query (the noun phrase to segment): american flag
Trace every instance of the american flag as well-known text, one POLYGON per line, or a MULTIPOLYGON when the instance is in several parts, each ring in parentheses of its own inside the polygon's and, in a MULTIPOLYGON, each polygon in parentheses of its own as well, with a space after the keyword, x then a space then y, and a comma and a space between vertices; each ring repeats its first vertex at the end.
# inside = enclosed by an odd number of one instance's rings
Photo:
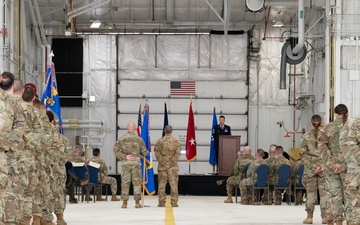
POLYGON ((141 134, 142 126, 141 111, 141 104, 140 102, 139 108, 137 126, 137 131, 139 137, 141 134))
POLYGON ((196 85, 195 81, 171 81, 170 84, 170 95, 173 96, 195 96, 196 86, 196 85))

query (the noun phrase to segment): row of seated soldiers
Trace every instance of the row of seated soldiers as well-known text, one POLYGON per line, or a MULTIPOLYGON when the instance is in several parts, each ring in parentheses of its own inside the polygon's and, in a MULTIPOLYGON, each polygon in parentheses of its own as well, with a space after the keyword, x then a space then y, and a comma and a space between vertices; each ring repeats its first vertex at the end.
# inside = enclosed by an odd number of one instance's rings
POLYGON ((0 224, 9 225, 30 225, 31 218, 33 218, 32 225, 55 225, 53 222, 53 212, 57 217, 57 225, 66 225, 63 215, 65 207, 64 194, 66 174, 64 163, 70 158, 74 148, 69 144, 69 140, 58 131, 55 125, 54 114, 46 110, 45 105, 35 98, 36 94, 33 88, 23 85, 22 79, 16 79, 12 73, 5 72, 0 75, 0 182, 0 213, 1 219, 0 224))
MULTIPOLYGON (((292 167, 292 171, 290 180, 292 184, 299 184, 299 178, 297 175, 297 169, 302 165, 302 161, 299 160, 294 163, 284 156, 285 153, 282 146, 278 146, 272 145, 269 150, 269 157, 265 158, 265 151, 261 149, 257 150, 255 157, 251 155, 251 149, 248 145, 243 150, 242 154, 235 163, 232 176, 227 179, 226 186, 228 196, 224 203, 233 203, 232 194, 235 187, 240 186, 241 204, 245 205, 255 203, 255 204, 272 205, 273 203, 276 205, 281 205, 282 201, 282 190, 276 190, 274 196, 274 185, 277 185, 278 179, 277 169, 282 165, 288 165, 292 167), (267 183, 269 185, 270 193, 266 189, 262 197, 262 201, 259 199, 252 199, 252 193, 251 186, 256 182, 256 174, 255 172, 258 166, 263 164, 269 166, 270 170, 267 183), (244 168, 248 166, 247 173, 244 175, 244 168)), ((302 190, 297 190, 296 197, 296 204, 302 204, 302 190)))

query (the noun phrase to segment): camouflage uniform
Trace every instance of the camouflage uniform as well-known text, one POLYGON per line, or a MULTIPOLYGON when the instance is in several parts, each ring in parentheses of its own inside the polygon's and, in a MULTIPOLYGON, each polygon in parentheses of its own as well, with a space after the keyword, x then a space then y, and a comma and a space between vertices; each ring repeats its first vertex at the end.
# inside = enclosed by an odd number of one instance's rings
POLYGON ((346 218, 348 222, 352 225, 360 225, 360 120, 358 117, 353 123, 346 137, 343 147, 346 153, 346 167, 347 167, 345 179, 345 183, 346 213, 346 218))
POLYGON ((134 133, 129 132, 121 137, 115 144, 113 148, 114 153, 117 158, 121 161, 122 172, 121 177, 121 200, 126 201, 129 199, 129 191, 130 183, 132 180, 134 192, 134 199, 138 202, 141 198, 141 184, 142 178, 140 166, 140 153, 145 157, 148 153, 148 152, 143 140, 134 133), (126 157, 128 155, 132 155, 136 160, 127 160, 126 157))
POLYGON ((38 155, 42 158, 38 159, 36 156, 36 160, 40 160, 41 166, 39 169, 39 184, 36 191, 40 195, 35 195, 36 200, 34 201, 33 210, 33 215, 42 217, 42 220, 48 221, 52 221, 53 217, 52 212, 54 211, 54 207, 53 194, 51 190, 51 184, 53 177, 51 167, 51 161, 55 155, 52 150, 54 135, 51 124, 47 116, 38 110, 38 114, 41 125, 43 129, 43 138, 41 142, 42 147, 38 150, 43 152, 43 155, 38 155))
POLYGON ((106 164, 104 160, 99 157, 101 156, 93 156, 90 160, 90 161, 100 164, 100 170, 98 176, 99 183, 100 182, 105 184, 109 184, 111 188, 111 193, 114 195, 116 195, 117 191, 117 182, 115 178, 108 176, 108 169, 106 164))
POLYGON ((9 136, 13 126, 14 116, 14 110, 10 102, 9 97, 1 88, 0 91, 0 218, 3 214, 3 199, 8 183, 8 173, 7 158, 4 151, 9 151, 10 147, 9 142, 9 136))
POLYGON ((25 149, 24 153, 25 159, 25 166, 27 171, 28 177, 28 184, 25 190, 24 195, 24 199, 21 203, 20 209, 22 209, 24 217, 28 218, 32 218, 32 207, 34 198, 34 194, 35 189, 38 184, 38 176, 36 171, 35 160, 35 152, 37 147, 40 147, 39 142, 41 135, 42 131, 37 117, 34 110, 33 106, 25 102, 20 98, 18 98, 18 102, 19 102, 23 110, 27 127, 25 137, 25 149))
POLYGON ((28 184, 27 171, 25 167, 25 160, 24 150, 25 144, 24 137, 27 127, 25 120, 24 113, 21 106, 13 95, 9 95, 10 102, 15 113, 14 118, 12 130, 9 135, 10 149, 7 153, 8 176, 9 180, 5 193, 4 198, 4 210, 3 221, 7 224, 15 224, 23 220, 23 216, 22 211, 20 207, 23 201, 24 191, 28 184))
POLYGON ((252 162, 249 166, 246 176, 247 178, 242 180, 240 183, 240 187, 241 199, 250 199, 251 197, 250 190, 246 187, 252 185, 256 182, 257 178, 257 174, 255 172, 258 167, 259 166, 263 164, 267 164, 265 160, 263 159, 256 159, 256 160, 252 162))
POLYGON ((262 201, 264 205, 271 205, 273 204, 274 194, 273 195, 274 190, 274 186, 277 182, 274 179, 274 171, 276 171, 276 169, 274 169, 274 162, 276 158, 277 157, 273 156, 266 159, 265 160, 270 169, 268 182, 269 188, 270 193, 272 193, 268 197, 269 193, 267 189, 264 192, 263 200, 262 201), (269 198, 269 203, 268 201, 269 198))
POLYGON ((231 196, 233 192, 234 187, 240 185, 240 183, 245 177, 243 173, 244 168, 252 163, 255 159, 255 157, 250 154, 245 154, 247 155, 244 155, 236 161, 234 167, 234 171, 232 175, 227 179, 226 186, 228 197, 229 195, 231 196))
MULTIPOLYGON (((272 174, 274 174, 273 178, 275 183, 276 186, 279 178, 277 172, 278 168, 282 165, 287 165, 291 166, 291 164, 289 160, 282 156, 283 157, 278 157, 274 160, 272 169, 271 167, 270 169, 272 174)), ((281 205, 281 200, 282 202, 281 196, 282 190, 277 189, 276 191, 275 189, 275 205, 281 205)))
POLYGON ((63 213, 65 209, 65 197, 64 195, 66 187, 66 172, 65 163, 70 159, 73 152, 73 148, 70 144, 68 139, 63 135, 59 133, 57 129, 56 130, 57 134, 61 142, 58 152, 57 163, 55 161, 53 164, 53 171, 56 182, 56 185, 53 193, 54 199, 54 211, 56 215, 63 214, 63 213))
POLYGON ((38 177, 38 184, 35 189, 33 205, 32 212, 33 216, 37 216, 42 217, 42 207, 43 203, 44 193, 43 189, 45 189, 49 184, 49 179, 46 173, 45 168, 45 152, 51 144, 51 136, 49 130, 45 130, 44 122, 42 113, 38 108, 34 108, 35 117, 34 121, 35 121, 34 127, 36 127, 40 133, 39 147, 36 148, 34 153, 35 161, 36 173, 38 177))
POLYGON ((320 201, 321 217, 330 220, 331 216, 326 214, 326 199, 325 180, 323 171, 319 173, 315 173, 316 167, 323 167, 320 152, 318 148, 317 143, 316 130, 312 129, 303 135, 300 150, 302 159, 304 163, 304 167, 303 184, 305 186, 307 194, 305 208, 306 211, 314 211, 317 200, 317 190, 319 190, 320 197, 320 201))
POLYGON ((330 205, 331 214, 335 221, 343 221, 344 203, 345 172, 342 172, 340 174, 333 172, 336 168, 336 164, 343 164, 343 158, 339 143, 340 130, 342 129, 343 125, 343 116, 338 116, 336 120, 326 125, 319 131, 318 144, 318 148, 321 154, 323 164, 323 168, 325 175, 325 182, 327 193, 328 204, 330 205))
POLYGON ((158 163, 158 200, 160 205, 164 205, 166 200, 166 195, 165 190, 167 182, 169 182, 171 189, 171 204, 176 205, 178 201, 178 171, 179 173, 178 161, 180 156, 181 146, 179 140, 172 136, 168 134, 162 138, 157 141, 154 150, 158 163), (166 164, 170 166, 170 168, 166 168, 166 164))
MULTIPOLYGON (((298 169, 304 164, 302 160, 303 159, 296 160, 292 167, 291 182, 291 184, 298 185, 300 181, 300 178, 298 174, 297 173, 298 169)), ((296 193, 294 193, 296 196, 296 200, 295 204, 297 205, 302 204, 303 200, 303 190, 296 190, 296 193)))

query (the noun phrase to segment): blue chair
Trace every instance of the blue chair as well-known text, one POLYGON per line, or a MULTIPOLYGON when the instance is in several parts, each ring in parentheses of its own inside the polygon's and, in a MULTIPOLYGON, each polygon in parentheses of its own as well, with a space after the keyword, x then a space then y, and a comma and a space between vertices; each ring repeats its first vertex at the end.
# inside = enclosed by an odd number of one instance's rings
POLYGON ((279 167, 278 168, 276 172, 278 175, 278 184, 276 185, 274 185, 274 190, 279 189, 284 190, 288 190, 288 195, 286 195, 286 200, 289 205, 290 205, 290 202, 288 198, 289 195, 291 191, 291 184, 290 180, 291 172, 291 167, 288 165, 284 164, 279 167))
MULTIPOLYGON (((249 164, 247 165, 243 168, 242 175, 243 173, 243 179, 246 178, 247 171, 250 164, 249 164)), ((239 185, 237 186, 235 186, 235 200, 236 204, 238 202, 237 197, 238 199, 238 193, 239 185)))
MULTIPOLYGON (((88 186, 87 191, 87 195, 88 197, 90 193, 90 189, 93 189, 94 199, 94 203, 95 201, 95 188, 100 188, 100 193, 102 193, 102 188, 104 184, 101 183, 98 178, 98 175, 100 171, 100 169, 89 165, 87 166, 89 173, 89 181, 87 185, 88 186)), ((107 198, 107 189, 106 191, 106 200, 107 198)))
MULTIPOLYGON (((255 171, 256 175, 257 173, 257 178, 253 185, 252 186, 252 199, 254 199, 255 195, 255 190, 265 190, 267 189, 269 193, 269 185, 267 184, 267 180, 269 176, 270 169, 268 165, 262 164, 263 165, 259 165, 255 171)), ((269 194, 268 196, 268 203, 269 201, 269 194)))
POLYGON ((294 197, 295 195, 294 199, 296 204, 296 190, 302 190, 307 189, 304 186, 302 181, 304 172, 304 165, 302 165, 297 169, 296 174, 299 178, 299 182, 298 184, 294 184, 294 197))
POLYGON ((77 166, 73 167, 73 173, 77 178, 78 176, 78 180, 75 187, 76 190, 80 189, 80 191, 77 191, 78 195, 78 199, 80 195, 81 193, 82 198, 81 198, 83 203, 84 190, 83 192, 83 188, 85 186, 81 184, 86 183, 86 180, 88 180, 88 175, 89 177, 88 171, 85 165, 81 166, 77 166))

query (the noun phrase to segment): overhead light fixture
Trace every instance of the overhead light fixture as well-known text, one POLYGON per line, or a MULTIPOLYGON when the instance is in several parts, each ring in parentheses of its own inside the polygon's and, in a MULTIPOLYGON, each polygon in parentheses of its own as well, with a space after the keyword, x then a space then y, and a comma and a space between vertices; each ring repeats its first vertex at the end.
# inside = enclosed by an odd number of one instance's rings
POLYGON ((99 28, 101 24, 101 21, 99 20, 94 20, 91 25, 90 28, 99 28))
POLYGON ((274 27, 283 27, 284 25, 281 21, 277 21, 273 26, 274 27))

